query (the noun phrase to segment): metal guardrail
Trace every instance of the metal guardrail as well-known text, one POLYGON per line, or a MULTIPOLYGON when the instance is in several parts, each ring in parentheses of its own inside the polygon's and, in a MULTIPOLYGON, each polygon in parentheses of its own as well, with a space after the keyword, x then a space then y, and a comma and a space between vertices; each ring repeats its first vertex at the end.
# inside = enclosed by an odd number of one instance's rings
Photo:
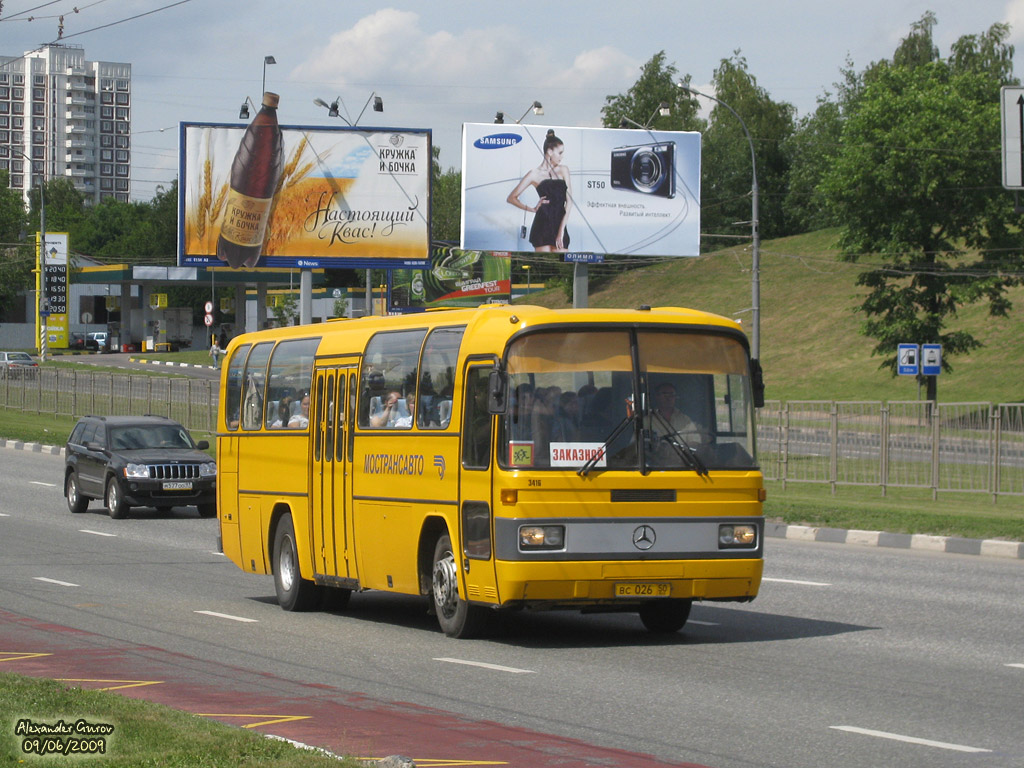
POLYGON ((174 419, 191 431, 213 432, 216 421, 218 391, 216 381, 190 378, 178 378, 63 369, 42 369, 30 378, 10 377, 0 380, 0 405, 5 408, 50 415, 76 417, 88 414, 119 415, 162 415, 174 419))
MULTIPOLYGON (((943 491, 990 493, 995 501, 1001 496, 1024 497, 1024 404, 851 401, 768 401, 758 413, 758 453, 765 478, 783 483, 816 483, 838 485, 877 486, 884 495, 887 488, 904 487, 932 489, 933 498, 943 491)), ((86 414, 132 415, 157 414, 176 419, 190 430, 214 432, 217 409, 217 382, 203 379, 162 377, 60 369, 42 369, 35 378, 0 378, 0 407, 51 415, 80 416, 86 414)))
POLYGON ((828 483, 834 489, 840 485, 878 486, 884 494, 889 487, 931 488, 934 499, 941 492, 991 493, 994 502, 1001 496, 1024 496, 1024 404, 904 402, 770 401, 758 412, 758 451, 765 478, 786 483, 828 483))

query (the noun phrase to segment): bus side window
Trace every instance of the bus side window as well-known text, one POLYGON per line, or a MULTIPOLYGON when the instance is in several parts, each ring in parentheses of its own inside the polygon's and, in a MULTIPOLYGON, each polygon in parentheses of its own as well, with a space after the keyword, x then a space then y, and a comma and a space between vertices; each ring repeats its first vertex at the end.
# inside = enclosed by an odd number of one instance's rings
POLYGON ((488 409, 488 384, 491 367, 480 366, 471 369, 467 376, 466 385, 463 427, 463 443, 462 460, 463 466, 469 469, 487 469, 489 466, 492 424, 492 418, 488 409))
POLYGON ((246 358, 250 345, 246 344, 238 347, 234 352, 227 366, 226 381, 226 393, 224 411, 225 425, 228 430, 238 430, 241 414, 243 371, 246 358))
POLYGON ((398 392, 400 397, 413 397, 417 380, 417 370, 422 342, 426 333, 425 328, 392 332, 384 332, 374 335, 367 344, 362 372, 363 385, 360 392, 359 415, 359 427, 372 429, 371 416, 377 415, 370 409, 376 398, 384 398, 391 392, 398 392))
POLYGON ((451 420, 451 413, 455 374, 458 353, 465 327, 436 328, 426 339, 421 362, 418 389, 418 398, 415 411, 418 425, 422 428, 447 428, 451 420))

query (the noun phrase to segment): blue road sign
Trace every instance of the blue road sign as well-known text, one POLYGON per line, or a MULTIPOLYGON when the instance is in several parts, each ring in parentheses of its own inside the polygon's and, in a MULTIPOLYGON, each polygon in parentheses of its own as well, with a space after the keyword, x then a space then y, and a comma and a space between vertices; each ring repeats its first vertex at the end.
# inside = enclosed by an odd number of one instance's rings
POLYGON ((921 374, 927 376, 938 376, 941 372, 941 344, 923 344, 921 351, 921 374))
POLYGON ((916 344, 898 344, 898 374, 903 375, 916 376, 919 372, 919 346, 916 344))

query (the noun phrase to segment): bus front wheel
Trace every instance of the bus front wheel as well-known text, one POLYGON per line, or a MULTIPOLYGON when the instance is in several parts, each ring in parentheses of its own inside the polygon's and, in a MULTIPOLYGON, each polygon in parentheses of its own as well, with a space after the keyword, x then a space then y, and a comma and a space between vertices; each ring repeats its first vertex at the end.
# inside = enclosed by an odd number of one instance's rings
POLYGON ((643 624, 651 633, 673 633, 681 630, 688 620, 692 605, 692 599, 656 599, 642 605, 639 610, 639 616, 643 624))
POLYGON ((301 578, 293 523, 290 515, 285 514, 280 520, 274 537, 273 559, 275 587, 279 605, 286 611, 309 611, 318 601, 318 587, 312 582, 301 578))
POLYGON ((439 625, 447 636, 457 638, 467 638, 475 636, 482 628, 485 616, 481 607, 472 605, 460 597, 458 590, 458 578, 457 565, 452 546, 450 536, 446 533, 439 538, 436 544, 433 558, 432 577, 432 598, 439 625))

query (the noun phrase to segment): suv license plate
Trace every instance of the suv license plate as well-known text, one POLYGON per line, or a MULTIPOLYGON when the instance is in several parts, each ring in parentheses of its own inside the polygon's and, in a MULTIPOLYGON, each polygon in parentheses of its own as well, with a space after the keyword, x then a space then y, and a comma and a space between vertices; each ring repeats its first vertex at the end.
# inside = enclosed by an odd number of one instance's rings
POLYGON ((614 597, 641 597, 660 598, 669 597, 671 594, 671 583, 618 583, 614 585, 614 597))
POLYGON ((166 491, 172 491, 192 490, 193 486, 191 482, 179 481, 162 482, 162 489, 166 491))

